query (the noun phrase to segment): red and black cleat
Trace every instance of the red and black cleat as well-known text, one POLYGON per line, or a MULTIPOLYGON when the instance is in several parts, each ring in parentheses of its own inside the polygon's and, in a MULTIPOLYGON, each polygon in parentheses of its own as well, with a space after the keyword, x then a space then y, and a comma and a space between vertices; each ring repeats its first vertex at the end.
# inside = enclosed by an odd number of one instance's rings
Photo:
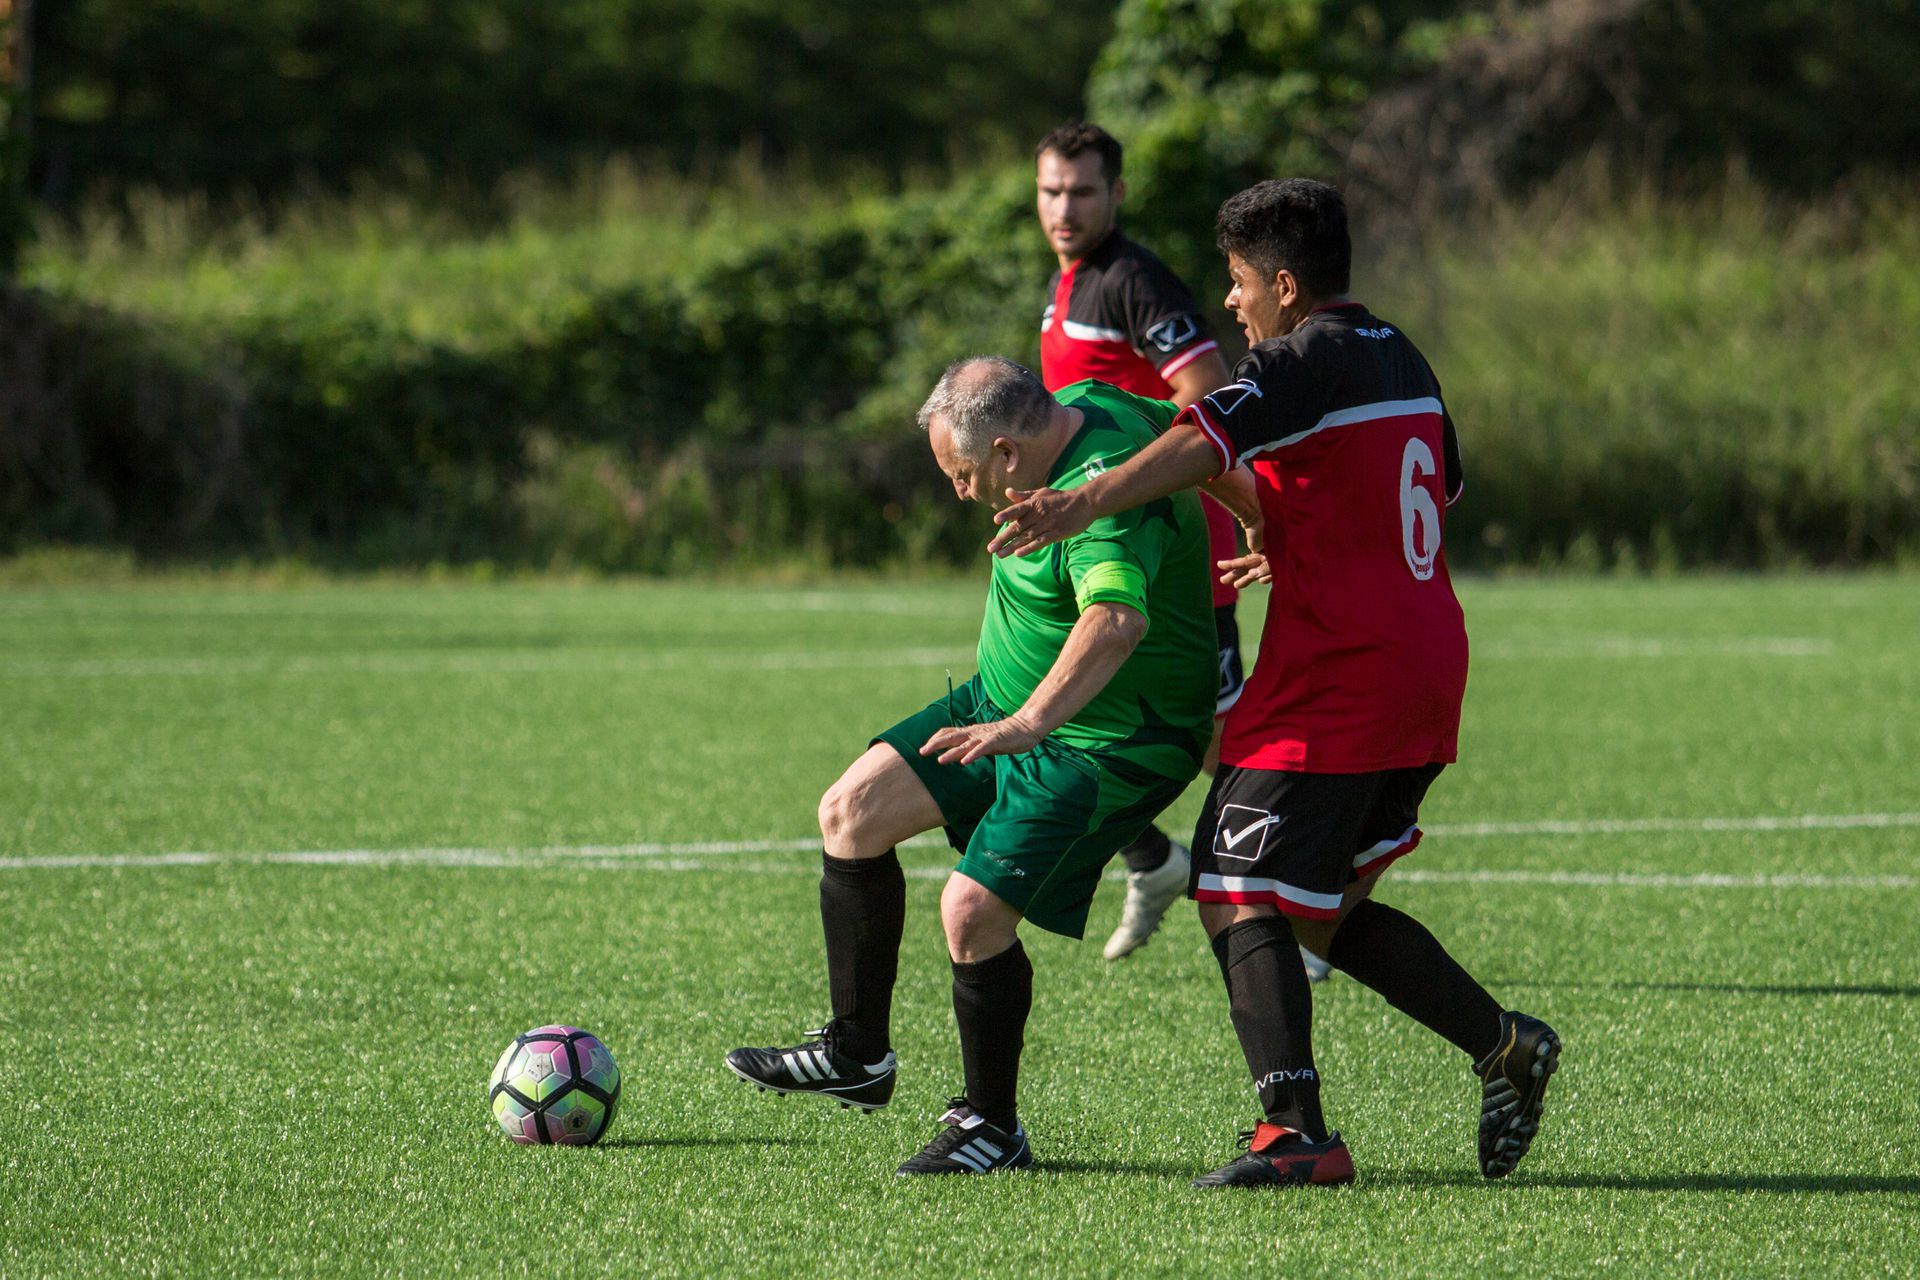
POLYGON ((1192 1181, 1194 1187, 1241 1186, 1248 1187, 1326 1185, 1351 1183, 1356 1173, 1348 1150, 1337 1131, 1318 1143, 1310 1142, 1297 1130, 1262 1121, 1254 1130, 1241 1133, 1240 1140, 1248 1151, 1217 1170, 1192 1181))

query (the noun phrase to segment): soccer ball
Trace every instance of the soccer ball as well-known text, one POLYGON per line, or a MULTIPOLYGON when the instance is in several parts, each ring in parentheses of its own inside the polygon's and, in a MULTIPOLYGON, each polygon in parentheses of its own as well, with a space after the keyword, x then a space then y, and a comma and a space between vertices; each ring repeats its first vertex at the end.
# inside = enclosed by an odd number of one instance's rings
POLYGON ((596 1037, 578 1028, 557 1025, 540 1027, 518 1036, 500 1057, 489 1082, 489 1100, 493 1115, 508 1137, 520 1144, 590 1145, 602 1137, 615 1118, 621 1087, 620 1072, 610 1052, 596 1037))

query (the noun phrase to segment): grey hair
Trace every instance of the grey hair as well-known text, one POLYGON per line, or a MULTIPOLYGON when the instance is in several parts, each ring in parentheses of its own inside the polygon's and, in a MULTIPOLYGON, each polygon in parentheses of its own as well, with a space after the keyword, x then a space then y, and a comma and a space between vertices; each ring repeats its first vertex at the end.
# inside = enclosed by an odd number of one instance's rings
POLYGON ((936 415, 945 419, 956 451, 969 459, 980 459, 997 436, 1031 437, 1045 431, 1056 403, 1036 374, 1014 361, 998 356, 977 356, 956 361, 947 368, 917 415, 917 423, 925 431, 936 415))

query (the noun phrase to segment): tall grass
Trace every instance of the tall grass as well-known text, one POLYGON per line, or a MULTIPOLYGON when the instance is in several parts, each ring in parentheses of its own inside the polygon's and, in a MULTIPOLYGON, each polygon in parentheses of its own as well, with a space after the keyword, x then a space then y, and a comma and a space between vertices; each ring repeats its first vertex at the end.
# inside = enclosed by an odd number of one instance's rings
POLYGON ((323 195, 271 204, 137 191, 63 219, 44 217, 19 273, 22 284, 173 325, 212 326, 313 312, 364 317, 413 339, 471 346, 532 334, 585 298, 661 280, 742 240, 775 235, 820 211, 885 196, 880 178, 857 171, 827 179, 802 171, 778 175, 741 161, 704 180, 616 159, 560 183, 534 173, 513 177, 482 193, 367 185, 345 196, 323 195))
POLYGON ((1569 186, 1495 213, 1482 226, 1441 238, 1420 269, 1404 258, 1376 284, 1399 303, 1432 355, 1468 443, 1470 480, 1499 498, 1460 510, 1485 556, 1602 558, 1777 563, 1887 558, 1911 547, 1920 525, 1920 191, 1890 183, 1843 191, 1817 203, 1787 204, 1735 179, 1710 197, 1676 202, 1643 188, 1622 194, 1569 186))

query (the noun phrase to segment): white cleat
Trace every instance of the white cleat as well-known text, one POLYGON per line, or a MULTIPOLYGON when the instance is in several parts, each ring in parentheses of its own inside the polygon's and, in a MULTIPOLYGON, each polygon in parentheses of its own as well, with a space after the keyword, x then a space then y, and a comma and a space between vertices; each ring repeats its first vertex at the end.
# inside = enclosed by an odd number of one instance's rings
POLYGON ((1103 948, 1103 956, 1110 961, 1122 958, 1146 944, 1159 925, 1167 909, 1187 888, 1190 869, 1189 850, 1180 843, 1170 841, 1169 858, 1159 867, 1147 872, 1128 872, 1127 891, 1120 923, 1103 948))
POLYGON ((1331 974, 1331 967, 1328 962, 1302 946, 1300 952, 1304 970, 1310 984, 1319 984, 1331 974))

